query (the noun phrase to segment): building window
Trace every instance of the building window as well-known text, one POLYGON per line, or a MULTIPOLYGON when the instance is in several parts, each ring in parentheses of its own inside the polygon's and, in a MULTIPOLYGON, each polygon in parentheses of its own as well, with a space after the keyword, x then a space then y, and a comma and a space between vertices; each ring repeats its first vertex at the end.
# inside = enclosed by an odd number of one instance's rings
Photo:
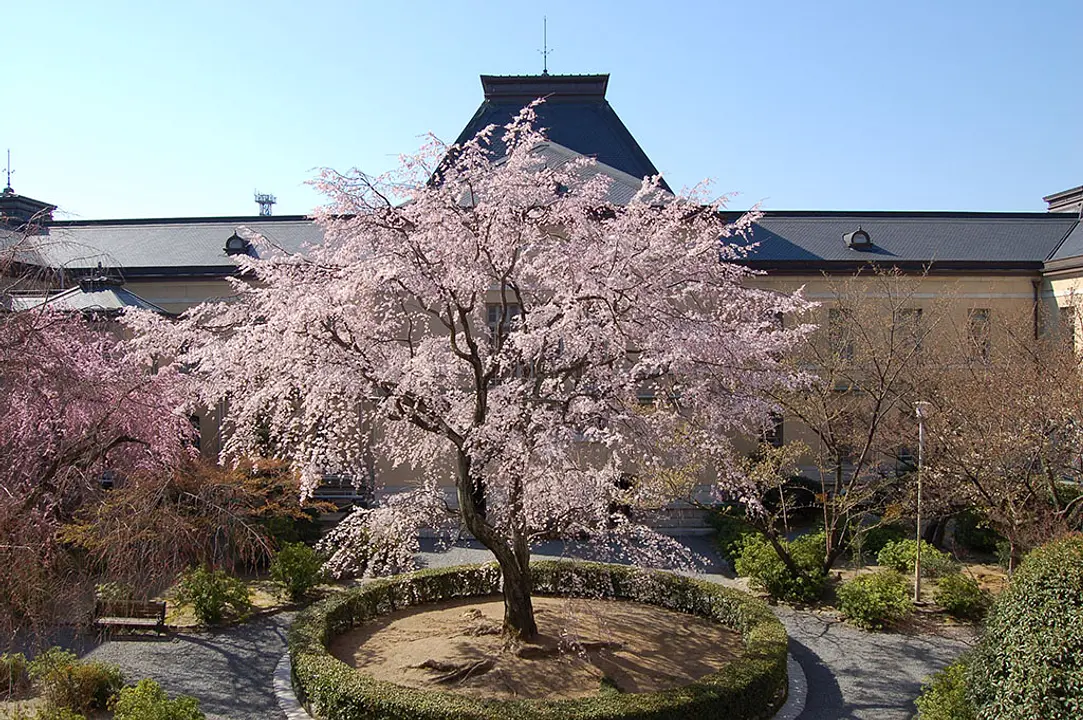
POLYGON ((1060 318, 1060 323, 1066 340, 1073 349, 1076 347, 1077 334, 1077 328, 1079 321, 1079 308, 1074 305, 1066 305, 1059 308, 1060 318))
POLYGON ((848 309, 836 308, 830 308, 828 315, 828 328, 830 348, 833 355, 842 360, 852 360, 854 355, 854 348, 850 323, 851 313, 848 309))
POLYGON ((898 339, 897 344, 909 349, 920 350, 922 343, 922 308, 902 308, 895 313, 894 324, 898 339))
POLYGON ((487 323, 494 348, 499 349, 513 328, 514 329, 521 314, 521 310, 518 304, 510 303, 506 305, 497 303, 487 304, 487 323))
POLYGON ((784 416, 778 413, 771 413, 768 424, 765 428, 763 441, 766 444, 779 449, 784 443, 784 416))
POLYGON ((991 311, 987 308, 971 308, 968 312, 967 332, 968 350, 968 356, 971 361, 986 363, 990 358, 991 343, 990 326, 991 311))
POLYGON ((902 475, 912 473, 917 470, 917 460, 911 448, 903 446, 898 449, 896 457, 896 465, 895 470, 897 475, 902 475))
POLYGON ((191 414, 188 419, 193 432, 190 441, 191 446, 198 451, 201 449, 201 417, 197 414, 191 414))

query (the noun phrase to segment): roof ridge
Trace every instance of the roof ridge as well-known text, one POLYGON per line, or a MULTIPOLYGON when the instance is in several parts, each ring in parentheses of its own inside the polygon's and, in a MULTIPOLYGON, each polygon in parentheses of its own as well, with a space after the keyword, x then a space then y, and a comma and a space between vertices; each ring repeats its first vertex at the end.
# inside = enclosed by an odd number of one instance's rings
MULTIPOLYGON (((761 210, 764 218, 781 217, 816 219, 831 219, 852 217, 914 219, 926 218, 933 219, 949 218, 954 219, 1009 219, 1067 221, 1076 219, 1070 213, 1051 213, 1047 211, 938 211, 914 210, 761 210)), ((748 212, 738 210, 732 212, 748 212)))
POLYGON ((204 224, 250 222, 256 223, 294 221, 308 221, 315 222, 311 215, 247 216, 210 216, 147 218, 115 218, 71 220, 55 220, 45 224, 49 227, 68 227, 102 225, 147 225, 156 224, 165 225, 188 224, 204 224))
POLYGON ((1077 216, 1074 223, 1071 225, 1054 247, 1046 257, 1045 262, 1047 263, 1053 260, 1053 259, 1070 236, 1074 233, 1080 222, 1080 218, 1077 216))

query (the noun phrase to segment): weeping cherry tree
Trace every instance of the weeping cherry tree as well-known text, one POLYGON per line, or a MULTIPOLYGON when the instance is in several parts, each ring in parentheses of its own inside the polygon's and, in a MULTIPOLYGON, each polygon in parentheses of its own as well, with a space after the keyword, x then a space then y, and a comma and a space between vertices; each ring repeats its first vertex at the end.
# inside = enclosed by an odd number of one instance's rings
POLYGON ((645 469, 660 461, 651 451, 659 434, 693 426, 697 452, 726 456, 733 435, 762 423, 771 409, 761 391, 793 380, 776 360, 806 329, 782 327, 776 318, 806 307, 803 298, 750 287, 744 234, 754 218, 724 213, 723 200, 705 201, 703 188, 675 197, 649 177, 628 202, 613 203, 613 174, 590 158, 558 152, 536 128, 530 106, 505 128, 490 127, 460 146, 431 143, 386 176, 324 171, 317 183, 330 202, 316 213, 326 242, 294 255, 261 243, 261 259, 244 257, 231 302, 199 305, 174 325, 145 316, 134 319, 143 344, 175 358, 200 383, 199 404, 226 407, 224 460, 272 450, 295 464, 309 493, 326 471, 364 473, 365 455, 374 450, 387 464, 415 468, 416 484, 348 517, 328 538, 334 570, 379 573, 410 566, 419 528, 441 526, 451 517, 494 554, 502 574, 506 633, 528 638, 537 633, 531 601, 530 547, 543 540, 566 539, 622 546, 644 565, 670 559, 681 547, 645 526, 629 509, 663 504, 645 469))

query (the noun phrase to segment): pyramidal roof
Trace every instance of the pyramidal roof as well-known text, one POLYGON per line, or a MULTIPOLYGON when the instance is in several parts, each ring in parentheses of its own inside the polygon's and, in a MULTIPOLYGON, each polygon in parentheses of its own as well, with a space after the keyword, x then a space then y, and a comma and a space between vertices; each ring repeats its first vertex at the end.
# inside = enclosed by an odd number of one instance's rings
POLYGON ((577 153, 592 157, 637 179, 658 174, 658 170, 644 152, 605 98, 609 75, 544 75, 480 76, 485 98, 477 111, 460 134, 456 142, 465 142, 489 125, 504 126, 526 105, 539 97, 546 101, 536 108, 538 123, 550 140, 577 153))

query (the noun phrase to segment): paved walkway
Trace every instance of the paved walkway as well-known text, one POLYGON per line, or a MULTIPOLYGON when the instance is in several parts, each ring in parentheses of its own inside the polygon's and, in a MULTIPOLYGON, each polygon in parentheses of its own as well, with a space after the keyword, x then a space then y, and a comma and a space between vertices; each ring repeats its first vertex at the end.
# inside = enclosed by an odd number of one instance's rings
MULTIPOLYGON (((923 678, 952 661, 967 645, 958 640, 934 636, 914 636, 864 632, 819 614, 780 607, 775 609, 790 634, 790 651, 806 673, 809 688, 805 709, 798 720, 909 720, 914 714, 913 700, 919 693, 923 678)), ((273 671, 286 649, 286 632, 293 617, 289 612, 215 632, 181 633, 160 639, 135 638, 112 640, 89 650, 91 658, 119 664, 129 679, 154 677, 169 693, 195 695, 210 720, 284 720, 272 690, 273 671)), ((489 553, 475 544, 462 543, 445 552, 423 552, 419 560, 426 566, 441 566, 486 561, 489 553)), ((687 538, 687 544, 713 562, 704 576, 724 584, 735 583, 704 538, 687 538)), ((559 555, 561 548, 555 545, 539 548, 535 555, 559 555)))

